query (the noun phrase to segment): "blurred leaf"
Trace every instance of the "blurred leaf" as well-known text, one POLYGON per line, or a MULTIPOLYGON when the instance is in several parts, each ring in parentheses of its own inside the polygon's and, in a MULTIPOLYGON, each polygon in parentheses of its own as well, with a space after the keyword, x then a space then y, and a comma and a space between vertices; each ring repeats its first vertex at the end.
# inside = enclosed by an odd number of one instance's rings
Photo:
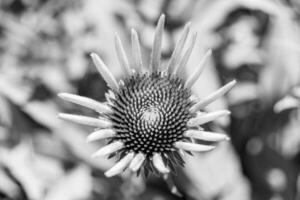
POLYGON ((17 199, 20 194, 19 194, 20 192, 18 187, 17 184, 15 184, 13 180, 11 180, 7 174, 5 172, 1 166, 1 163, 0 166, 0 181, 1 179, 0 186, 0 192, 3 193, 10 198, 15 199, 17 199))
POLYGON ((186 156, 186 167, 183 169, 186 175, 192 184, 190 187, 185 188, 187 193, 192 195, 196 199, 217 199, 216 195, 220 195, 219 198, 222 199, 238 200, 243 199, 243 200, 250 199, 250 194, 249 196, 250 189, 247 182, 241 174, 236 172, 241 172, 241 167, 237 161, 237 159, 233 153, 232 148, 227 144, 224 143, 219 145, 217 149, 212 152, 210 152, 206 155, 195 154, 194 156, 186 156))
POLYGON ((4 165, 8 167, 11 172, 22 185, 26 193, 30 199, 42 199, 43 196, 46 189, 50 185, 49 179, 55 180, 61 173, 61 166, 57 163, 55 161, 44 158, 43 160, 35 155, 29 143, 24 142, 19 145, 12 150, 5 153, 3 153, 3 161, 4 165), (51 176, 47 176, 51 174, 51 176))
POLYGON ((45 200, 73 200, 88 199, 90 195, 92 187, 92 180, 90 174, 90 169, 85 166, 81 165, 72 170, 67 174, 61 178, 57 179, 56 183, 48 190, 46 195, 45 200))

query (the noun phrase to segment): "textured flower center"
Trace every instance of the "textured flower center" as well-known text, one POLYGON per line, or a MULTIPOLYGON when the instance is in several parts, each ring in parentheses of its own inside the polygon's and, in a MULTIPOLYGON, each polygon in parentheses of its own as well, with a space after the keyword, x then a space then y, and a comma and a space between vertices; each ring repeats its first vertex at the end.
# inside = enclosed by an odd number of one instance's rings
POLYGON ((170 151, 174 148, 173 143, 182 139, 183 133, 187 129, 186 124, 190 117, 189 109, 191 106, 190 95, 190 91, 184 88, 183 85, 182 80, 178 78, 173 78, 169 75, 162 75, 162 73, 154 73, 150 75, 135 75, 125 80, 124 84, 116 94, 115 93, 116 98, 113 102, 112 110, 114 111, 111 117, 114 124, 114 128, 117 132, 116 139, 121 140, 125 145, 125 150, 128 151, 141 152, 150 155, 156 152, 163 152, 170 151))
POLYGON ((148 127, 149 126, 156 126, 158 122, 159 122, 161 117, 158 109, 154 107, 149 107, 151 108, 146 109, 142 115, 142 119, 148 127))

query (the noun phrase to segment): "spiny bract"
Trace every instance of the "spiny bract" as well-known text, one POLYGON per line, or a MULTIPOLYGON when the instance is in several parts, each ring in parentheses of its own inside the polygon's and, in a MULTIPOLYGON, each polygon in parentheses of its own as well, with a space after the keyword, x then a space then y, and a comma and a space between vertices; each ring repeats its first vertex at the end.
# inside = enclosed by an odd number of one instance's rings
POLYGON ((163 14, 159 19, 155 34, 150 64, 146 72, 142 59, 139 41, 136 31, 132 29, 131 33, 134 71, 130 65, 118 35, 115 39, 116 50, 119 61, 125 72, 125 77, 118 82, 100 58, 95 53, 91 54, 92 59, 98 70, 110 88, 107 94, 107 103, 101 103, 89 98, 65 93, 58 94, 62 99, 94 110, 99 113, 99 118, 95 118, 77 115, 65 114, 58 115, 63 119, 78 123, 97 127, 96 131, 88 135, 88 141, 107 139, 107 145, 98 150, 93 156, 116 156, 119 162, 104 174, 109 177, 116 175, 128 168, 132 171, 138 173, 142 170, 146 176, 151 172, 164 174, 174 170, 177 165, 185 165, 182 156, 185 152, 196 151, 200 152, 212 150, 215 146, 200 144, 194 141, 199 140, 217 142, 228 139, 227 135, 204 131, 200 126, 219 117, 229 114, 228 110, 224 110, 207 113, 203 112, 203 108, 223 95, 233 87, 235 80, 229 83, 204 99, 192 100, 191 89, 203 70, 207 59, 212 51, 208 51, 202 59, 192 75, 185 80, 178 76, 180 67, 185 67, 196 40, 196 33, 192 34, 191 41, 185 52, 183 52, 190 30, 190 22, 186 25, 167 66, 163 67, 160 63, 162 37, 165 18, 163 14))

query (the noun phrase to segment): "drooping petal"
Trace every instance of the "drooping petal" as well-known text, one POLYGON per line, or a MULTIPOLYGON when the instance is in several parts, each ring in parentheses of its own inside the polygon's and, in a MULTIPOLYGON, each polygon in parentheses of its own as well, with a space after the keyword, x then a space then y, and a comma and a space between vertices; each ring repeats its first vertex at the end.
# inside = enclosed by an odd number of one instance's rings
POLYGON ((141 50, 140 44, 137 32, 133 29, 131 29, 131 34, 132 48, 133 62, 135 69, 139 72, 141 72, 143 68, 143 64, 141 50))
POLYGON ((205 54, 200 61, 200 63, 196 68, 195 70, 190 76, 187 80, 185 84, 186 89, 187 88, 191 88, 198 79, 205 68, 208 58, 211 56, 212 52, 211 50, 208 50, 205 54))
POLYGON ((165 181, 168 187, 172 194, 173 194, 179 197, 183 197, 183 196, 178 189, 173 178, 174 177, 169 174, 165 174, 164 173, 163 178, 165 181))
POLYGON ((112 74, 109 70, 108 68, 97 54, 93 53, 91 53, 91 57, 97 69, 110 88, 116 90, 120 87, 119 86, 116 80, 112 74))
POLYGON ((139 170, 143 163, 146 158, 144 154, 143 153, 139 153, 136 155, 135 156, 131 162, 129 167, 133 172, 137 172, 135 171, 139 170))
POLYGON ((187 122, 187 126, 192 127, 198 126, 214 120, 220 117, 227 115, 228 115, 231 113, 227 110, 219 110, 221 111, 217 111, 205 114, 201 114, 201 115, 194 118, 192 118, 187 122))
POLYGON ((184 46, 186 42, 188 34, 189 34, 190 28, 191 23, 187 23, 185 26, 180 38, 176 45, 171 57, 168 63, 167 68, 166 70, 170 73, 168 74, 172 74, 173 71, 179 63, 183 49, 184 46))
POLYGON ((105 156, 109 154, 113 153, 123 148, 124 144, 122 142, 118 141, 111 143, 103 147, 97 151, 92 155, 93 159, 95 157, 101 156, 105 156))
POLYGON ((174 145, 176 148, 181 149, 188 151, 199 151, 197 152, 209 151, 215 148, 215 146, 207 145, 198 144, 185 142, 177 141, 179 142, 175 142, 174 145))
POLYGON ((116 132, 114 130, 110 129, 100 129, 102 130, 98 130, 90 134, 87 138, 87 142, 91 142, 97 140, 105 139, 110 138, 116 135, 116 132))
POLYGON ((59 116, 62 119, 77 123, 85 125, 98 127, 101 128, 108 128, 112 126, 112 123, 110 121, 103 119, 89 117, 80 115, 76 115, 70 114, 60 113, 59 116))
POLYGON ((179 152, 182 157, 185 157, 186 155, 186 153, 181 149, 179 149, 179 152))
POLYGON ((116 33, 115 38, 115 47, 117 54, 118 59, 120 64, 124 70, 126 74, 127 75, 131 75, 132 73, 132 69, 130 68, 128 59, 123 46, 121 41, 118 35, 116 33))
POLYGON ((274 105, 274 111, 277 113, 279 113, 283 111, 284 110, 298 108, 300 107, 300 101, 297 99, 291 96, 287 96, 285 97, 279 101, 274 105))
POLYGON ((210 132, 195 130, 187 130, 184 134, 184 136, 207 141, 218 142, 225 140, 229 140, 229 137, 227 135, 223 134, 210 132))
POLYGON ((164 165, 161 155, 159 153, 155 153, 153 156, 153 164, 154 166, 159 172, 164 173, 168 173, 171 171, 164 165))
POLYGON ((192 37, 191 41, 188 47, 188 48, 184 54, 179 64, 179 65, 176 66, 174 70, 173 74, 177 75, 180 71, 180 68, 185 67, 189 59, 196 42, 197 34, 197 32, 195 32, 192 37))
POLYGON ((208 105, 216 100, 222 96, 230 90, 231 90, 236 83, 235 79, 224 86, 219 89, 208 96, 201 100, 191 107, 190 111, 193 112, 195 112, 206 107, 208 105))
POLYGON ((132 152, 130 153, 129 153, 123 158, 112 167, 112 168, 105 172, 105 176, 107 177, 111 177, 116 175, 122 173, 125 168, 126 170, 126 168, 132 160, 134 155, 134 153, 132 152))
POLYGON ((59 97, 65 100, 82 106, 95 110, 96 112, 103 113, 111 113, 112 111, 112 109, 108 106, 104 104, 89 98, 77 95, 66 93, 62 93, 58 94, 59 97))
POLYGON ((155 33, 154 41, 152 50, 151 55, 150 68, 150 72, 154 72, 154 71, 158 70, 158 69, 160 65, 161 53, 161 49, 163 34, 164 25, 165 21, 165 15, 161 15, 159 19, 155 33))

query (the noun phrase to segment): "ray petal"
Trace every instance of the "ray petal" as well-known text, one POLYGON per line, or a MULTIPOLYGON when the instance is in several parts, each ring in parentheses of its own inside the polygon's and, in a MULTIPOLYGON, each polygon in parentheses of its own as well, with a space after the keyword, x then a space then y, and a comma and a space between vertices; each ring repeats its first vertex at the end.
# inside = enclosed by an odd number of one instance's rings
POLYGON ((115 47, 117 54, 118 59, 120 64, 124 70, 126 74, 127 75, 131 75, 132 73, 132 69, 130 68, 128 59, 121 41, 118 35, 116 33, 115 38, 115 47))
POLYGON ((131 35, 132 47, 132 51, 134 66, 137 71, 137 72, 141 72, 143 68, 143 63, 142 59, 141 48, 137 32, 133 29, 131 29, 131 35))
POLYGON ((159 19, 155 33, 154 39, 153 46, 151 54, 150 71, 151 72, 153 72, 159 69, 160 63, 161 53, 161 49, 163 34, 164 25, 165 21, 165 15, 162 14, 159 19))
POLYGON ((136 155, 135 156, 131 162, 129 167, 133 172, 137 172, 135 171, 139 170, 143 163, 146 157, 145 156, 143 153, 139 153, 136 155))
POLYGON ((96 140, 107 139, 105 138, 110 138, 116 135, 116 132, 114 130, 110 129, 100 129, 102 130, 98 130, 90 134, 87 138, 87 142, 91 142, 96 140))
POLYGON ((215 148, 215 146, 207 145, 198 144, 185 142, 184 142, 179 141, 174 144, 174 145, 176 148, 181 149, 188 151, 199 151, 197 152, 209 151, 215 148))
POLYGON ((189 59, 196 42, 197 36, 197 32, 194 32, 192 38, 188 47, 186 51, 183 56, 183 57, 180 61, 179 65, 176 66, 173 73, 174 74, 176 75, 177 74, 180 72, 180 68, 185 67, 189 59))
POLYGON ((169 173, 170 171, 165 165, 163 162, 161 155, 159 153, 155 153, 153 156, 153 164, 154 166, 159 172, 164 173, 169 173))
POLYGON ((183 197, 183 196, 179 191, 172 176, 169 175, 171 174, 164 174, 163 177, 168 187, 172 194, 173 194, 179 197, 183 197))
POLYGON ((182 51, 187 39, 188 33, 189 35, 190 27, 191 23, 190 22, 186 24, 179 40, 176 44, 175 48, 170 59, 168 63, 167 68, 166 70, 171 74, 176 66, 179 65, 179 61, 181 57, 182 51))
POLYGON ((103 119, 89 117, 80 115, 76 115, 70 114, 60 113, 59 116, 62 119, 73 122, 85 125, 98 127, 101 128, 108 128, 112 126, 111 122, 107 120, 103 119))
POLYGON ((225 140, 229 140, 229 137, 227 135, 218 133, 210 132, 195 130, 187 130, 184 134, 184 136, 207 141, 217 142, 225 140))
POLYGON ((200 61, 199 65, 198 66, 191 76, 188 79, 185 84, 186 89, 187 88, 191 88, 198 79, 205 68, 208 58, 211 56, 212 52, 211 50, 208 50, 205 54, 200 61))
POLYGON ((109 70, 108 68, 97 54, 93 53, 90 53, 91 57, 97 69, 110 88, 113 89, 117 90, 119 87, 119 86, 116 80, 112 74, 109 70))
POLYGON ((208 105, 216 100, 222 96, 226 93, 233 88, 236 83, 236 81, 234 80, 228 83, 224 86, 219 89, 208 96, 201 100, 191 107, 191 112, 195 112, 206 107, 208 105))
POLYGON ((134 156, 134 153, 132 152, 128 154, 113 166, 112 168, 105 172, 105 176, 107 177, 111 177, 116 175, 122 173, 125 168, 126 170, 126 168, 132 160, 134 156))
POLYGON ((273 109, 274 109, 275 112, 278 113, 282 112, 284 110, 298 108, 300 107, 300 103, 299 100, 291 96, 286 96, 275 104, 273 109))
POLYGON ((112 111, 112 109, 108 106, 104 104, 89 98, 77 95, 66 93, 62 93, 58 94, 59 97, 65 100, 82 106, 95 110, 96 112, 103 113, 111 113, 112 111))
POLYGON ((227 110, 222 110, 218 111, 212 112, 206 114, 202 114, 194 118, 192 118, 187 122, 187 126, 192 127, 198 126, 214 120, 220 117, 227 115, 228 115, 231 113, 227 110))
POLYGON ((92 155, 93 159, 95 157, 101 156, 105 156, 115 152, 123 148, 124 144, 122 142, 118 141, 111 143, 103 147, 97 151, 92 155))

